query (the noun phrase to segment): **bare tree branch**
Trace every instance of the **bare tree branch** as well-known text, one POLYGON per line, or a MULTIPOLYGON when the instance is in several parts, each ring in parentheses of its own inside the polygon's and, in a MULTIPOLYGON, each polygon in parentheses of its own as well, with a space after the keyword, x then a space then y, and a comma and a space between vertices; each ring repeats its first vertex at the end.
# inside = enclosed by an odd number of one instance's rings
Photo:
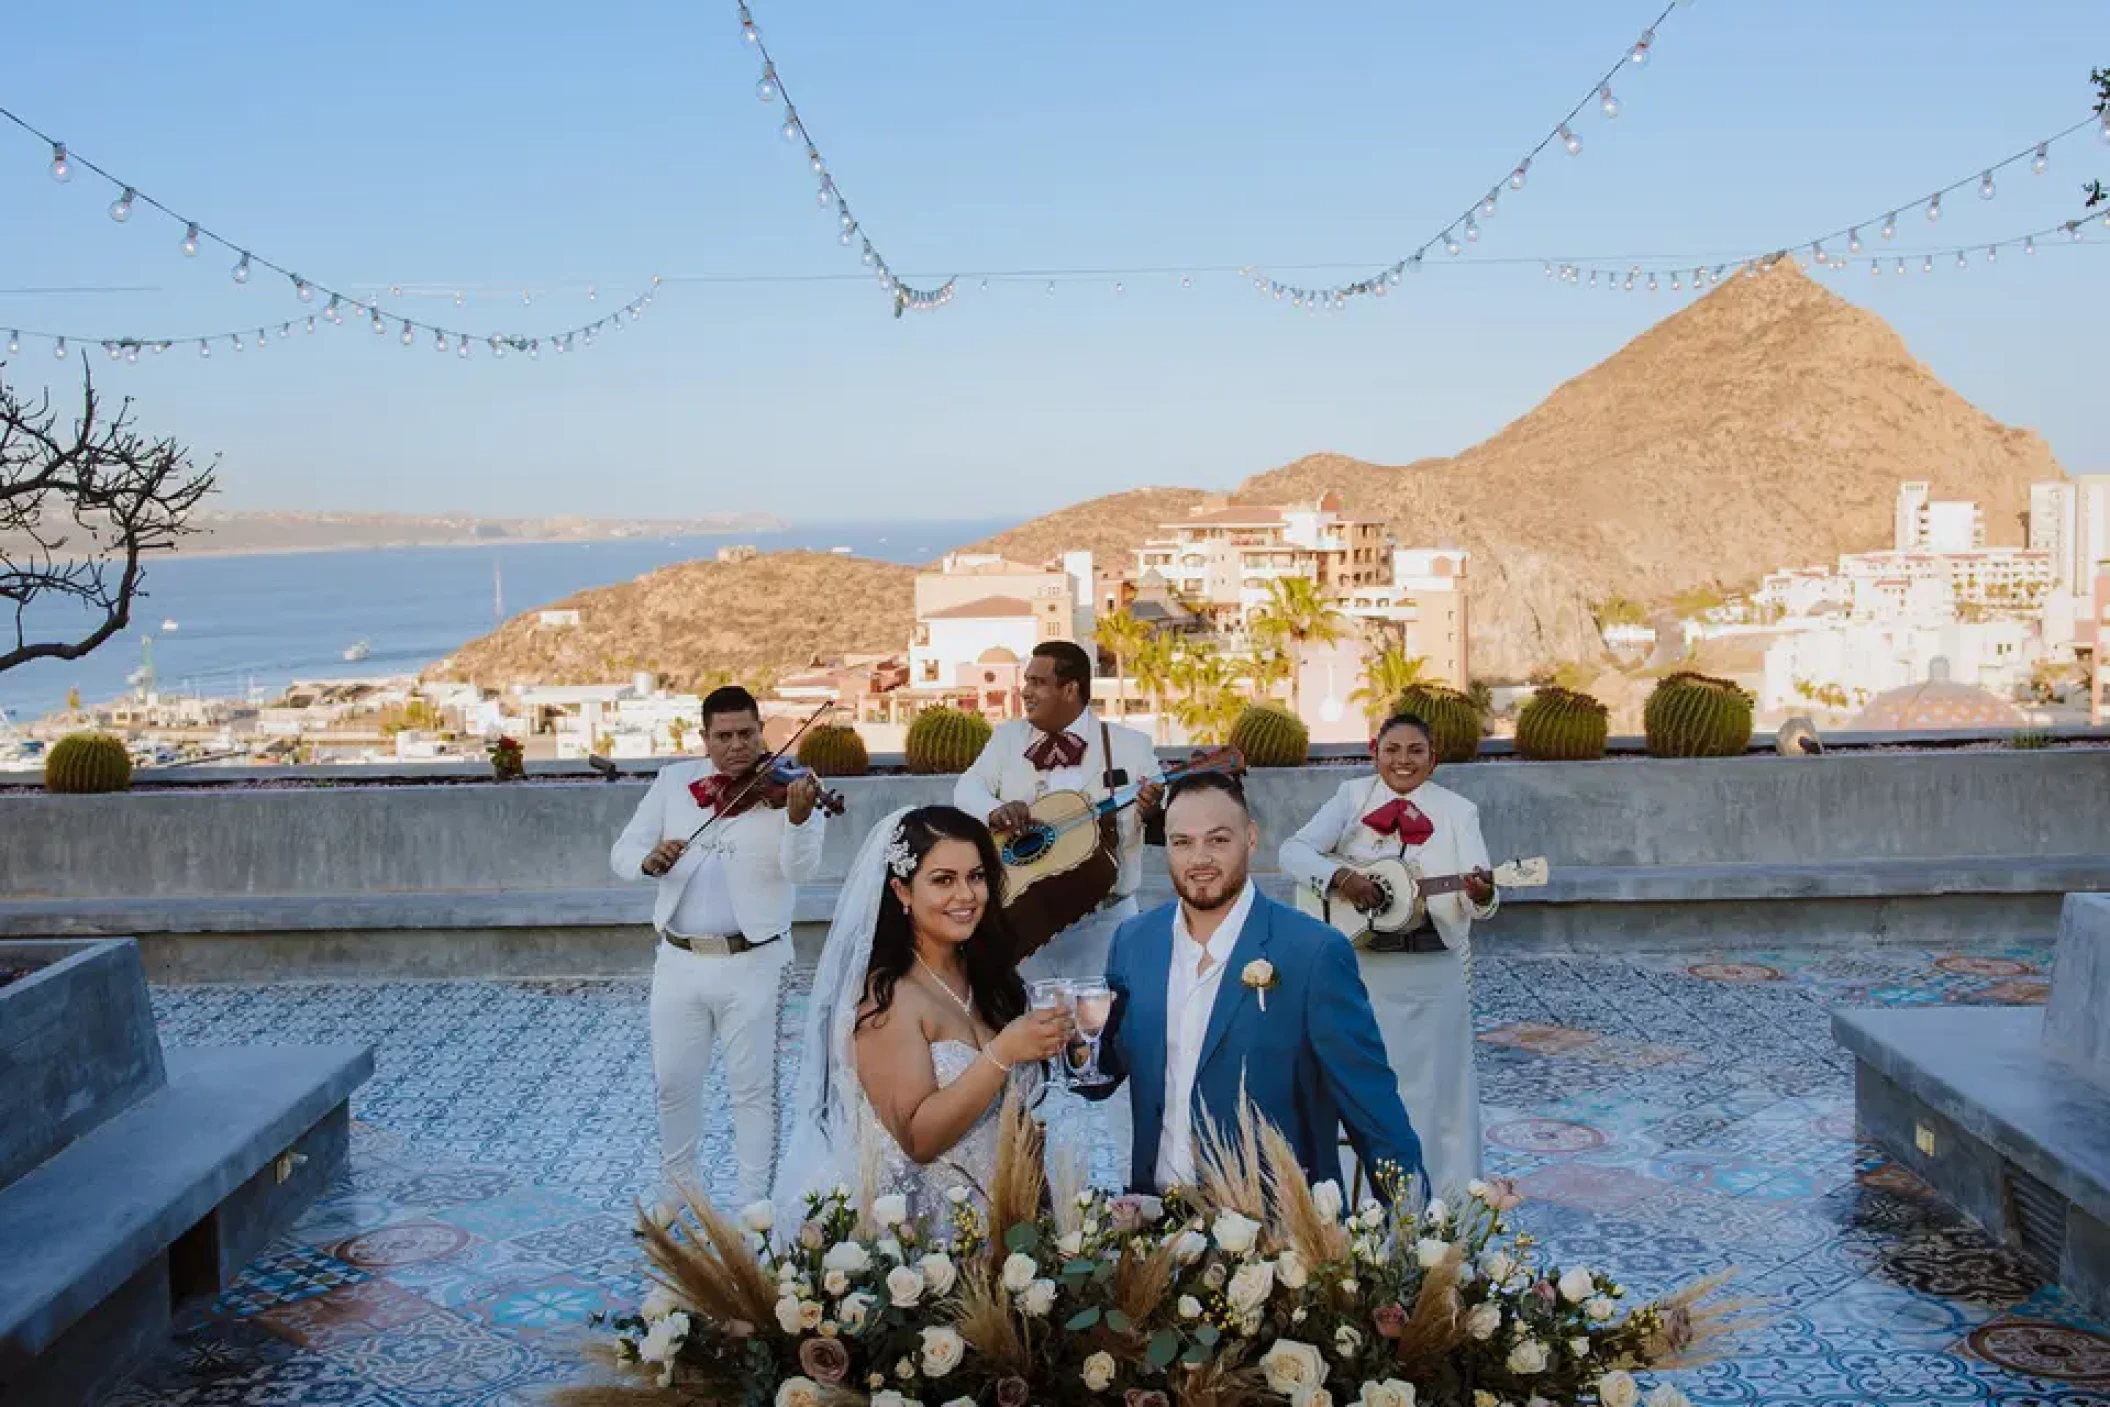
POLYGON ((213 489, 217 460, 200 470, 191 462, 188 450, 171 439, 146 440, 132 428, 132 402, 127 398, 112 416, 105 416, 90 373, 84 375, 82 413, 68 430, 46 394, 32 404, 0 379, 0 604, 12 610, 12 644, 0 649, 0 673, 34 659, 80 659, 127 626, 144 578, 144 559, 151 553, 170 551, 191 531, 189 516, 213 489), (30 608, 37 602, 65 613, 68 605, 96 621, 91 627, 55 631, 31 627, 30 608))

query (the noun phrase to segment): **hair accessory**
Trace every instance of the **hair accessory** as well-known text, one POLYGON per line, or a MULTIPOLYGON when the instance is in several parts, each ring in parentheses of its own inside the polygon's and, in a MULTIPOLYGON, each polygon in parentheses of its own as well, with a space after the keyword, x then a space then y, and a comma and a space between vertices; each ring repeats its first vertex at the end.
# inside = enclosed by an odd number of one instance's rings
POLYGON ((917 869, 917 859, 910 843, 901 827, 897 825, 885 853, 885 858, 888 869, 896 878, 907 881, 917 869))

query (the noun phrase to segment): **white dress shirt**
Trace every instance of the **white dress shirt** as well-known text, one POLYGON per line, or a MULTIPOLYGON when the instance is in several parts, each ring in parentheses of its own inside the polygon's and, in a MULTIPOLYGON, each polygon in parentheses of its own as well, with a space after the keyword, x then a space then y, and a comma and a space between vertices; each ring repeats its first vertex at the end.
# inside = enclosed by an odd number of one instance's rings
POLYGON ((1198 943, 1189 932, 1184 904, 1177 906, 1173 920, 1172 953, 1167 991, 1166 1069, 1165 1106, 1156 1165, 1156 1184, 1161 1191, 1175 1186, 1194 1187, 1198 1173, 1193 1124, 1192 1099, 1207 1029, 1226 968, 1254 904, 1255 889, 1249 880, 1206 944, 1198 943))
POLYGON ((664 924, 665 931, 682 938, 725 937, 740 933, 740 922, 734 905, 723 855, 714 849, 704 859, 682 890, 673 911, 664 924))
MULTIPOLYGON (((1041 773, 1024 755, 1042 733, 1023 719, 1000 723, 979 756, 955 784, 954 805, 983 820, 999 806, 1010 801, 1030 804, 1052 791, 1074 790, 1096 799, 1105 795, 1104 774, 1107 770, 1126 771, 1128 783, 1139 783, 1157 774, 1159 768, 1153 744, 1148 734, 1119 724, 1105 724, 1088 708, 1063 731, 1085 742, 1085 755, 1080 765, 1041 773)), ((1116 816, 1119 872, 1112 895, 1131 902, 1104 916, 1125 916, 1135 911, 1132 900, 1142 884, 1143 823, 1136 807, 1124 807, 1116 816)))

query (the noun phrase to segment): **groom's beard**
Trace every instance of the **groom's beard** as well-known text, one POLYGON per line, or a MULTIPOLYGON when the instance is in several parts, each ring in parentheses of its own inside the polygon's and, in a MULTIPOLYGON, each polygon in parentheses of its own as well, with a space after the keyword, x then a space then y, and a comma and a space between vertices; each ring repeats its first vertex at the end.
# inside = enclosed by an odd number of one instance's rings
POLYGON ((1226 868, 1199 880, 1183 875, 1173 875, 1173 886, 1178 897, 1189 909, 1199 912, 1213 912, 1227 907, 1235 902, 1243 890, 1247 879, 1247 870, 1241 867, 1234 872, 1226 868))

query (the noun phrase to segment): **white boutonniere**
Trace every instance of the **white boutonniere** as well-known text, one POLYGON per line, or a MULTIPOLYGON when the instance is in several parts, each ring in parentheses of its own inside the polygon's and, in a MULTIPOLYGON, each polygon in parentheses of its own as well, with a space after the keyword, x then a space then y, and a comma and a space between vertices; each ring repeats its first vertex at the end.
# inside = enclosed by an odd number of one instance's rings
POLYGON ((1260 1011, 1264 1014, 1266 1010, 1266 994, 1278 984, 1277 974, 1272 964, 1264 959, 1255 959, 1247 964, 1241 974, 1242 983, 1257 994, 1260 1011))

